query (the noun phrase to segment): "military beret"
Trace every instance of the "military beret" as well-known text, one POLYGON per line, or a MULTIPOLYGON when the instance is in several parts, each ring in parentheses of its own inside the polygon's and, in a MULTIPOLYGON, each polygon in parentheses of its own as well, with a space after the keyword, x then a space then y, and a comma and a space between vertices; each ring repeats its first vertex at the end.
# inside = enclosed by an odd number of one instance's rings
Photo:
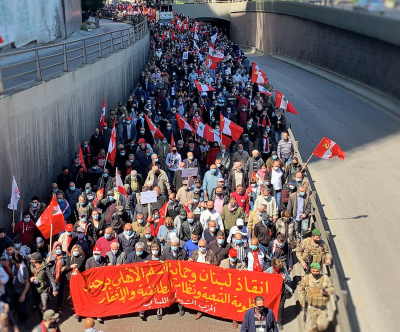
POLYGON ((314 262, 314 264, 313 262, 310 266, 310 268, 321 270, 321 267, 319 263, 314 262))
POLYGON ((312 232, 313 235, 316 236, 321 236, 321 232, 317 229, 314 229, 312 232))

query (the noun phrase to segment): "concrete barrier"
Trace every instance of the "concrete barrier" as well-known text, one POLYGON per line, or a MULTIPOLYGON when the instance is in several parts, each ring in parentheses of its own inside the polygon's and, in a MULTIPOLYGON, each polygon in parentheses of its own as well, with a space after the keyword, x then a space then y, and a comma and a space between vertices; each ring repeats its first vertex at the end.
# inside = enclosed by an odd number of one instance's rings
MULTIPOLYGON (((145 37, 130 46, 97 61, 25 90, 0 99, 0 115, 2 119, 0 126, 1 155, 4 161, 0 163, 0 211, 1 219, 0 226, 10 230, 12 214, 7 208, 10 199, 12 176, 15 174, 25 209, 32 198, 35 194, 43 201, 50 188, 50 183, 55 181, 63 166, 71 166, 71 159, 78 148, 78 142, 84 139, 90 139, 94 129, 99 123, 103 99, 107 99, 107 110, 116 106, 118 101, 123 97, 127 97, 136 85, 140 73, 147 62, 150 46, 150 38, 148 32, 145 37)), ((19 220, 19 211, 16 211, 16 219, 19 220)))

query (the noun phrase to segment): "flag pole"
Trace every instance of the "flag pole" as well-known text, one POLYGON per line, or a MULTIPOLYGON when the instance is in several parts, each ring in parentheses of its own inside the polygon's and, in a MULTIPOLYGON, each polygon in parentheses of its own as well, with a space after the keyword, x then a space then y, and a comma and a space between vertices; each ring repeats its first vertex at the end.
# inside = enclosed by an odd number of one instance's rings
POLYGON ((13 208, 13 222, 12 220, 13 228, 13 232, 14 234, 15 224, 15 211, 13 208))
POLYGON ((52 243, 53 229, 53 224, 51 221, 51 225, 50 238, 50 245, 49 252, 53 251, 52 250, 52 243))
MULTIPOLYGON (((118 191, 117 177, 118 175, 118 169, 116 166, 116 179, 117 189, 117 193, 120 193, 118 191)), ((119 202, 119 194, 117 196, 117 207, 120 205, 118 204, 119 202)))
POLYGON ((305 171, 305 170, 307 166, 307 165, 313 156, 313 154, 311 154, 311 155, 308 159, 307 161, 303 166, 301 170, 301 172, 305 171))
POLYGON ((181 131, 180 129, 180 133, 182 141, 183 141, 182 129, 181 131))

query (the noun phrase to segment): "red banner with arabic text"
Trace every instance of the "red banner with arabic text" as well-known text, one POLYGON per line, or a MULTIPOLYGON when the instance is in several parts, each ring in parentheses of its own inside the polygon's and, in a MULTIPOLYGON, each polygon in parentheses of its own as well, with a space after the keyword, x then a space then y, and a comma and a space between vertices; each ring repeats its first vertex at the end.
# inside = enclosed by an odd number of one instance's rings
POLYGON ((167 307, 174 303, 181 303, 184 307, 194 309, 218 317, 238 321, 242 321, 246 310, 252 307, 254 298, 259 295, 264 297, 266 306, 273 309, 276 318, 278 310, 283 280, 280 275, 220 268, 212 265, 183 261, 170 261, 164 262, 150 261, 146 263, 137 263, 97 268, 93 268, 81 274, 74 275, 71 279, 70 286, 71 294, 76 314, 80 316, 99 317, 113 316, 147 310, 167 307))

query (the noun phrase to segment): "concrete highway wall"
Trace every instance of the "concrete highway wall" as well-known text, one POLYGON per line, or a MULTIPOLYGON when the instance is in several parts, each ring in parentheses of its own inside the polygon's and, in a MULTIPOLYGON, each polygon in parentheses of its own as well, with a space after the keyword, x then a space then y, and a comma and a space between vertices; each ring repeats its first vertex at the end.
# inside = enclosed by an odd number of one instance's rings
POLYGON ((191 17, 204 19, 218 17, 231 21, 231 36, 234 41, 241 45, 254 47, 265 52, 286 56, 315 65, 365 84, 392 97, 400 99, 400 82, 398 78, 400 74, 400 33, 400 21, 383 17, 322 6, 318 6, 294 2, 282 2, 266 1, 264 2, 245 2, 228 4, 174 5, 173 10, 191 17))
MULTIPOLYGON (((43 201, 50 187, 50 183, 55 181, 63 166, 70 166, 72 157, 78 149, 78 142, 84 139, 90 139, 94 129, 99 123, 103 99, 107 99, 107 111, 117 105, 118 100, 127 97, 136 84, 141 70, 145 65, 148 59, 150 42, 149 33, 144 38, 131 46, 107 57, 103 58, 92 64, 81 67, 74 71, 66 73, 61 76, 12 95, 0 99, 0 139, 1 143, 0 154, 3 160, 0 164, 0 227, 7 227, 9 231, 13 213, 7 209, 11 194, 11 186, 12 176, 15 175, 24 203, 25 208, 33 195, 37 195, 43 201)), ((18 219, 20 211, 15 211, 18 219)))

